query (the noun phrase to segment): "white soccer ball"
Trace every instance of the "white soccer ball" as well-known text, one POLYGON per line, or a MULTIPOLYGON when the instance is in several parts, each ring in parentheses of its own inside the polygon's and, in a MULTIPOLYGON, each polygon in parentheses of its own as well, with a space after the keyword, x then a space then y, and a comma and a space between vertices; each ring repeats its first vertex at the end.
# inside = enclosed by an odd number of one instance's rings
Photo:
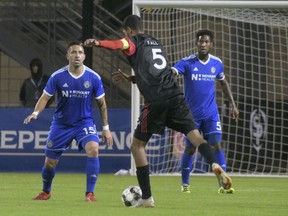
POLYGON ((122 192, 122 196, 121 199, 124 205, 128 207, 134 206, 141 197, 142 196, 142 192, 139 186, 129 186, 122 192))

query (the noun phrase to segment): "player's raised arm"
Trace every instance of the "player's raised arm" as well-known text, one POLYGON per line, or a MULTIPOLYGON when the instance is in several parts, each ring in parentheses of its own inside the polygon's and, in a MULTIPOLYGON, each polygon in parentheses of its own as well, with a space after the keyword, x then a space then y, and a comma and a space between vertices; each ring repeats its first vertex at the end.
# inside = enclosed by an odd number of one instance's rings
POLYGON ((32 119, 37 119, 39 113, 43 111, 46 106, 46 105, 51 97, 52 96, 50 96, 43 92, 36 105, 35 106, 33 113, 28 116, 25 118, 23 123, 26 124, 28 124, 31 120, 32 119))
POLYGON ((105 40, 87 39, 83 44, 84 46, 89 47, 98 46, 96 47, 101 47, 113 50, 126 50, 130 48, 129 41, 125 38, 121 38, 123 39, 115 40, 105 40))

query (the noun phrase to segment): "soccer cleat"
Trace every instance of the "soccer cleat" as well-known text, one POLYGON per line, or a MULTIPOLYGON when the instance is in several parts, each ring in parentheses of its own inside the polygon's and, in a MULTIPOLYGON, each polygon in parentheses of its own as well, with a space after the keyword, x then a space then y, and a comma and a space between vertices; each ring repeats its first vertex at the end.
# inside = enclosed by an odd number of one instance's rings
POLYGON ((36 196, 37 197, 32 198, 32 200, 46 200, 50 199, 51 195, 50 191, 49 193, 47 193, 43 191, 36 196))
POLYGON ((96 202, 96 199, 93 193, 91 192, 90 192, 86 195, 85 200, 85 202, 96 202))
POLYGON ((181 192, 184 193, 191 193, 190 189, 190 185, 186 184, 182 184, 181 187, 181 192))
POLYGON ((231 188, 232 184, 232 180, 224 171, 221 167, 221 166, 215 163, 212 164, 212 169, 219 181, 222 187, 227 190, 231 188))
POLYGON ((154 205, 154 200, 152 196, 150 198, 146 199, 139 199, 135 205, 130 207, 131 208, 152 208, 156 205, 154 205))
POLYGON ((218 194, 232 194, 236 191, 235 190, 234 188, 225 189, 222 187, 221 186, 218 190, 218 194))

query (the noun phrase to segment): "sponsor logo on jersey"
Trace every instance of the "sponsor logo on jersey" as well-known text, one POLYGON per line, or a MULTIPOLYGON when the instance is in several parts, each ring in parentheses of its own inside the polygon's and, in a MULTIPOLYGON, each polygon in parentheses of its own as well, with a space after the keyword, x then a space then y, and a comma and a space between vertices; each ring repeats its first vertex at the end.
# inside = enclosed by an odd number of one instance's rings
POLYGON ((198 68, 196 67, 192 70, 194 71, 198 71, 198 68))
POLYGON ((68 90, 66 91, 62 90, 62 97, 68 97, 72 98, 70 97, 83 98, 87 98, 90 93, 89 91, 72 90, 68 90))
POLYGON ((211 67, 211 73, 215 73, 216 72, 216 68, 215 67, 211 67))
POLYGON ((216 75, 202 74, 192 74, 191 76, 191 80, 200 81, 215 81, 216 77, 216 75))
POLYGON ((49 140, 47 144, 47 145, 49 148, 53 147, 53 141, 51 140, 49 140))
POLYGON ((85 83, 83 84, 86 89, 88 89, 90 86, 90 82, 89 81, 85 81, 87 82, 83 82, 85 83))
POLYGON ((66 83, 61 87, 69 87, 67 83, 66 83))

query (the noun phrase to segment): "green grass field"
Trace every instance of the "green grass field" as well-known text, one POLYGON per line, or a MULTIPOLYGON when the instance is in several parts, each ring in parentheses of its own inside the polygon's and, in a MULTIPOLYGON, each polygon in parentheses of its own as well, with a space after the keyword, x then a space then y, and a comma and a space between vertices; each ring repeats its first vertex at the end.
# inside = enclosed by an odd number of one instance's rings
POLYGON ((0 215, 7 216, 43 216, 77 216, 91 215, 106 216, 130 215, 145 216, 149 215, 158 216, 163 215, 167 216, 170 215, 219 216, 233 215, 250 216, 284 216, 288 215, 288 178, 233 177, 233 185, 236 190, 236 194, 217 194, 217 184, 215 176, 191 176, 191 194, 184 194, 180 193, 180 176, 151 176, 151 180, 153 195, 155 202, 155 208, 151 209, 145 209, 141 208, 133 209, 125 207, 121 201, 121 192, 129 185, 137 185, 136 176, 117 176, 105 174, 101 174, 95 191, 97 203, 84 203, 85 179, 85 174, 66 174, 58 173, 54 180, 51 199, 47 201, 34 201, 30 199, 39 193, 42 186, 40 173, 0 173, 0 215))

